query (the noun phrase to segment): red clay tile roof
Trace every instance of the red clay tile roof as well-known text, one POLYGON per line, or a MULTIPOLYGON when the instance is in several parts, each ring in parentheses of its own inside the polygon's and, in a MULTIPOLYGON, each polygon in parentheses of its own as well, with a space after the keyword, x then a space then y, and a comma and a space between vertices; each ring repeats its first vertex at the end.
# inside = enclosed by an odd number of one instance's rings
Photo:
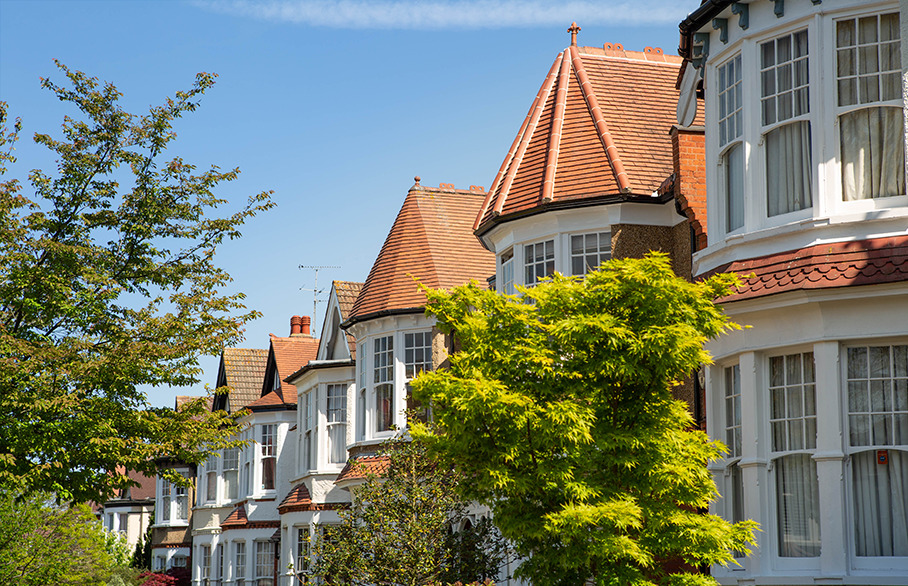
MULTIPOLYGON (((356 299, 362 290, 363 284, 358 282, 339 281, 335 280, 333 284, 338 300, 338 304, 342 320, 346 320, 351 315, 356 299)), ((355 339, 351 334, 347 333, 347 340, 350 350, 351 358, 356 359, 356 343, 355 339)))
POLYGON ((125 498, 135 500, 154 499, 156 495, 156 490, 155 486, 156 478, 147 476, 140 472, 134 471, 130 471, 126 474, 130 479, 139 483, 139 485, 131 487, 123 491, 121 498, 125 498))
MULTIPOLYGON (((268 410, 268 408, 288 406, 288 404, 277 392, 271 391, 266 394, 257 400, 247 405, 246 408, 252 411, 263 410, 268 410)), ((293 403, 289 403, 291 405, 295 405, 295 400, 293 403)))
MULTIPOLYGON (((179 410, 181 408, 192 401, 202 398, 204 399, 206 397, 198 396, 175 396, 175 409, 179 410)), ((209 411, 213 405, 214 397, 207 397, 207 400, 209 411)))
POLYGON ((729 263, 707 273, 734 272, 743 276, 753 273, 752 277, 743 279, 743 285, 737 293, 717 300, 722 303, 755 298, 796 290, 819 289, 908 281, 908 236, 895 237, 817 245, 783 253, 729 263))
POLYGON ((409 275, 415 276, 427 287, 449 289, 474 279, 482 283, 495 272, 495 256, 482 247, 471 231, 473 221, 479 211, 484 193, 480 187, 473 187, 470 191, 454 189, 449 183, 439 188, 423 187, 418 182, 411 188, 362 289, 349 315, 345 316, 348 324, 388 311, 419 309, 425 305, 426 298, 409 275))
POLYGON ((244 504, 239 504, 221 524, 221 529, 241 528, 246 526, 248 520, 244 504))
POLYGON ((229 388, 230 407, 232 411, 238 411, 261 396, 261 389, 268 358, 268 350, 260 349, 226 348, 222 351, 221 364, 223 379, 219 376, 219 383, 229 388))
POLYGON ((390 464, 390 459, 386 456, 363 456, 349 460, 335 480, 336 483, 348 480, 364 479, 372 474, 380 476, 386 472, 390 464))
POLYGON ((560 203, 605 196, 650 196, 673 171, 671 139, 668 132, 676 121, 676 108, 679 92, 675 87, 682 59, 663 54, 661 49, 647 48, 645 52, 626 51, 619 45, 606 44, 604 48, 570 46, 557 57, 492 185, 481 212, 475 219, 474 230, 481 234, 511 214, 525 213, 551 202, 560 203))
POLYGON ((311 497, 305 483, 301 483, 293 488, 284 500, 278 506, 279 513, 281 514, 298 510, 304 510, 311 505, 311 497))
MULTIPOLYGON (((272 336, 271 341, 271 347, 270 351, 273 355, 278 374, 281 381, 280 398, 287 404, 295 405, 297 400, 297 392, 295 386, 283 380, 298 370, 310 361, 316 358, 318 349, 319 340, 311 336, 300 335, 283 338, 272 336)), ((263 381, 269 387, 261 389, 264 393, 263 398, 271 388, 272 380, 263 381)))

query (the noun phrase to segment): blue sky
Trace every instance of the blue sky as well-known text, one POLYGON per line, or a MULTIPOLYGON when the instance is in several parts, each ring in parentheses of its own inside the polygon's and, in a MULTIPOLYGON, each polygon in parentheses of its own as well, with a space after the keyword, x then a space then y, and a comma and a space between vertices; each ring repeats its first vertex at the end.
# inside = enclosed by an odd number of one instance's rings
MULTIPOLYGON (((32 133, 56 131, 68 111, 39 85, 39 76, 63 81, 52 59, 117 85, 126 109, 138 113, 191 84, 197 71, 217 72, 219 83, 204 96, 201 108, 176 123, 178 138, 169 152, 199 166, 241 167, 242 176, 219 190, 235 210, 251 194, 271 188, 278 207, 249 221, 242 239, 226 244, 217 257, 234 278, 233 287, 247 294, 246 303, 265 315, 247 326, 245 347, 267 348, 269 332, 287 336, 291 314, 312 314, 313 272, 298 265, 336 265, 342 268, 319 271, 320 290, 334 279, 364 281, 412 181, 419 174, 424 185, 489 186, 554 58, 571 40, 566 30, 574 20, 582 27, 577 44, 621 43, 634 51, 652 45, 674 55, 678 40, 677 25, 700 0, 518 2, 506 0, 337 1, 168 0, 164 1, 0 0, 0 99, 9 103, 11 116, 23 118, 23 133, 12 174, 23 178, 29 168, 52 166, 53 160, 31 143, 32 133)), ((202 385, 188 389, 148 389, 151 404, 172 407, 175 394, 199 394, 216 382, 217 358, 207 358, 202 385)))

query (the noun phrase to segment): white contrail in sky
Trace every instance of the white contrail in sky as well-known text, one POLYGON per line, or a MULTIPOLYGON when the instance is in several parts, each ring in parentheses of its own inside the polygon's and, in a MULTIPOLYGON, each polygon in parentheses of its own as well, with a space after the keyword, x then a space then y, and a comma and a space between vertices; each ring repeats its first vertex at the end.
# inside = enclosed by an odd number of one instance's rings
POLYGON ((556 2, 537 0, 438 0, 416 1, 392 0, 196 0, 195 4, 209 10, 263 20, 329 28, 380 29, 483 29, 531 27, 569 24, 574 20, 583 25, 644 25, 677 23, 699 5, 699 0, 597 0, 583 0, 556 2))

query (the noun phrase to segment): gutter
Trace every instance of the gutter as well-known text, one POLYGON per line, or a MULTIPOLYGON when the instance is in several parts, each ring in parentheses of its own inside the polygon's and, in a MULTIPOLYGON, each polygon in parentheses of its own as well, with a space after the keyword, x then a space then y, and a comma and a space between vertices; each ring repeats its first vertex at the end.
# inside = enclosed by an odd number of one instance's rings
POLYGON ((679 23, 680 37, 678 52, 680 56, 686 59, 690 59, 691 38, 693 34, 707 24, 715 17, 725 9, 736 2, 733 0, 704 0, 702 4, 679 23))

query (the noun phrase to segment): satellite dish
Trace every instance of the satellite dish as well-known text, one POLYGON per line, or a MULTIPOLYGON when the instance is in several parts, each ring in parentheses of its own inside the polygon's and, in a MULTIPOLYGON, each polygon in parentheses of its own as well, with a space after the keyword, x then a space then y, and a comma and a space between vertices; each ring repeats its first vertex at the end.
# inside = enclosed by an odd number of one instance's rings
POLYGON ((682 78, 679 98, 676 112, 679 125, 684 126, 690 126, 696 117, 697 109, 696 87, 699 77, 699 71, 688 61, 682 78))

